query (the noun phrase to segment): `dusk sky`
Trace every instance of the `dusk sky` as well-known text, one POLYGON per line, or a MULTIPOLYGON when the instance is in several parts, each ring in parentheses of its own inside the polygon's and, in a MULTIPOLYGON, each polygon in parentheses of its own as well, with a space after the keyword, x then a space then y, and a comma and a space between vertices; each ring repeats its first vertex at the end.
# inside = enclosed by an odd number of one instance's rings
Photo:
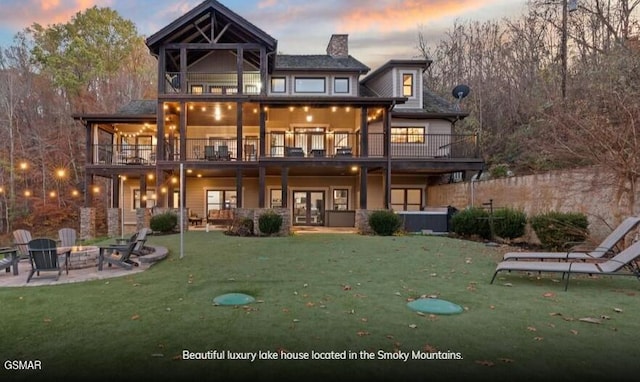
MULTIPOLYGON (((520 15, 525 10, 526 0, 287 0, 220 0, 220 2, 278 40, 278 51, 287 54, 324 54, 330 36, 335 33, 348 34, 350 54, 372 68, 392 59, 416 58, 418 52, 416 48, 418 31, 422 32, 430 42, 436 43, 457 19, 461 21, 495 19, 520 15)), ((115 9, 121 16, 134 22, 140 34, 150 36, 203 1, 201 0, 0 0, 0 47, 10 46, 15 33, 36 22, 44 26, 67 22, 76 13, 95 5, 115 9)))

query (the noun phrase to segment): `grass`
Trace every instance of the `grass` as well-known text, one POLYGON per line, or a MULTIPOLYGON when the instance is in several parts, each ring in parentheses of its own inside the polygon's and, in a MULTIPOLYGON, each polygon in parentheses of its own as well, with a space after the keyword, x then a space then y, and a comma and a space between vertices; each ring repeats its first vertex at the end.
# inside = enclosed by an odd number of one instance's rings
POLYGON ((0 320, 4 329, 0 339, 0 359, 4 360, 41 360, 42 371, 10 371, 0 366, 0 380, 57 380, 63 377, 160 380, 193 379, 225 381, 248 380, 324 380, 331 378, 358 380, 509 380, 521 377, 530 380, 625 380, 638 375, 637 348, 640 337, 640 283, 631 277, 573 278, 567 293, 555 275, 533 277, 522 274, 505 274, 489 285, 500 250, 477 243, 441 237, 406 236, 396 237, 318 234, 275 238, 236 238, 216 233, 190 232, 185 236, 184 258, 179 259, 179 236, 150 237, 150 243, 168 247, 172 255, 146 272, 127 277, 78 284, 0 289, 0 320), (286 352, 291 357, 320 352, 351 353, 355 360, 180 360, 183 351, 286 352), (464 306, 464 313, 451 316, 419 315, 405 307, 408 299, 432 294, 464 306), (439 351, 447 355, 458 352, 462 360, 381 360, 380 355, 399 352, 439 351), (252 294, 259 302, 241 307, 214 306, 212 298, 231 291, 252 294), (579 318, 597 318, 601 324, 582 322, 579 318), (375 359, 361 359, 367 354, 375 359))

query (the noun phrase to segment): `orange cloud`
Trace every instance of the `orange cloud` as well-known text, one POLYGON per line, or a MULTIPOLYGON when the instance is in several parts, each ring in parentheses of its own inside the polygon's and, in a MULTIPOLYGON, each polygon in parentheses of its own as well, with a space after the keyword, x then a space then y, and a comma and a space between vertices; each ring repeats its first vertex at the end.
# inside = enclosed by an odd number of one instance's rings
POLYGON ((423 24, 428 21, 447 16, 452 16, 486 6, 487 1, 467 0, 452 1, 448 0, 435 0, 431 1, 419 0, 401 0, 388 3, 386 2, 380 4, 383 8, 374 6, 355 9, 342 17, 339 23, 342 30, 347 30, 351 32, 358 32, 375 30, 385 32, 410 30, 415 29, 416 25, 423 24))
POLYGON ((260 10, 261 9, 272 7, 276 5, 277 4, 277 0, 263 0, 259 2, 257 6, 260 10))
POLYGON ((45 11, 47 11, 53 8, 55 8, 59 6, 60 2, 59 0, 42 0, 41 3, 41 9, 45 11))

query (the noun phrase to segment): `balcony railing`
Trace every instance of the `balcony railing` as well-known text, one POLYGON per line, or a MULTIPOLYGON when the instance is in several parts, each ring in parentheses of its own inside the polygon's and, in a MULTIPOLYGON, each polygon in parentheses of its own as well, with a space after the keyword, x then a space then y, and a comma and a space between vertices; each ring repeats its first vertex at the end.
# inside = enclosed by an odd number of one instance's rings
POLYGON ((194 94, 217 95, 233 95, 238 94, 259 95, 262 87, 259 72, 244 72, 242 77, 243 83, 243 89, 238 89, 238 73, 187 73, 186 77, 187 87, 185 91, 181 91, 180 72, 166 72, 165 93, 181 93, 194 94))
MULTIPOLYGON (((313 160, 319 158, 332 158, 343 159, 365 157, 360 133, 317 132, 309 133, 272 132, 265 135, 265 153, 260 153, 260 140, 256 137, 242 138, 242 155, 239 158, 238 142, 235 137, 207 138, 191 138, 186 140, 185 161, 232 161, 255 162, 262 158, 300 158, 306 160, 313 160)), ((479 158, 477 139, 475 135, 422 134, 412 135, 392 136, 390 147, 390 158, 399 160, 406 159, 479 158)), ((157 158, 157 147, 153 145, 130 145, 124 146, 94 145, 94 164, 121 165, 155 165, 157 160, 166 161, 179 161, 181 158, 177 143, 173 145, 165 144, 165 154, 163 158, 157 158)), ((370 133, 367 140, 369 158, 384 158, 386 152, 384 134, 380 133, 370 133)))

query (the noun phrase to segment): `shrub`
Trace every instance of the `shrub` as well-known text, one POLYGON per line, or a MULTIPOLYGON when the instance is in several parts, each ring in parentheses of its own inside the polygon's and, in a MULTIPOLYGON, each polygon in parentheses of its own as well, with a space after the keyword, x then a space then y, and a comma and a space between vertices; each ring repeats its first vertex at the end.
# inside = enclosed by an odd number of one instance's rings
POLYGON ((282 226, 283 221, 282 216, 272 211, 269 211, 259 216, 258 220, 259 228, 260 232, 265 235, 271 235, 275 234, 279 232, 282 226))
POLYGON ((544 248, 550 250, 558 251, 559 250, 564 250, 573 243, 585 241, 588 235, 588 221, 586 215, 579 213, 549 212, 532 217, 530 222, 532 227, 544 248))
POLYGON ((178 221, 178 218, 176 214, 171 212, 165 212, 160 214, 152 216, 150 220, 150 228, 154 231, 162 232, 164 233, 173 231, 177 225, 178 221))
POLYGON ((526 214, 522 211, 509 208, 502 208, 494 211, 494 232, 496 236, 507 239, 513 239, 524 235, 527 218, 526 214))
POLYGON ((252 219, 248 218, 235 218, 228 230, 224 233, 232 236, 241 236, 245 237, 253 235, 254 228, 254 224, 252 219))
POLYGON ((458 235, 465 237, 476 235, 487 240, 491 238, 491 232, 488 220, 489 214, 486 210, 476 207, 472 207, 456 212, 451 219, 451 230, 458 235))
POLYGON ((369 217, 368 222, 371 228, 376 235, 385 236, 390 236, 397 232, 401 228, 402 224, 402 220, 398 215, 391 211, 387 210, 380 210, 372 213, 369 217))

